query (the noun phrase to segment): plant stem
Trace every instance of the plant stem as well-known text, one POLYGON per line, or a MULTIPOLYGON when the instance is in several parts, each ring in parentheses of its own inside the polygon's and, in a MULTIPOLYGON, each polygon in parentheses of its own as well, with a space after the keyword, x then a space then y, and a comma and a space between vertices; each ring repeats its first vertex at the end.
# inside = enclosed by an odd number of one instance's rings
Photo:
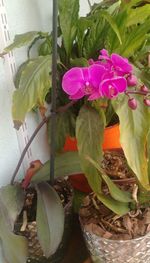
POLYGON ((143 95, 146 96, 144 95, 149 95, 150 93, 150 91, 135 91, 137 90, 133 91, 129 91, 129 90, 125 92, 127 94, 125 95, 132 94, 143 95))
POLYGON ((24 158, 26 153, 32 142, 36 136, 39 131, 48 120, 49 120, 50 116, 46 117, 40 122, 40 123, 37 127, 36 129, 29 140, 22 153, 17 165, 15 170, 11 179, 11 185, 15 184, 14 183, 15 178, 18 172, 24 158))
POLYGON ((87 0, 91 11, 92 7, 90 0, 87 0))
MULTIPOLYGON (((47 123, 51 116, 47 116, 49 117, 45 117, 39 124, 32 135, 24 149, 21 155, 15 170, 12 176, 11 181, 12 186, 14 183, 15 178, 19 170, 26 153, 32 142, 41 128, 42 128, 45 123, 47 123)), ((67 109, 74 105, 76 102, 77 101, 72 101, 67 104, 58 108, 57 110, 56 108, 56 113, 59 113, 67 111, 67 109)))
POLYGON ((50 138, 51 142, 50 161, 50 182, 52 186, 54 184, 54 180, 55 162, 55 155, 56 141, 55 137, 56 131, 56 110, 57 84, 57 42, 58 31, 57 28, 58 10, 58 0, 53 0, 53 23, 52 40, 53 38, 52 47, 52 81, 51 98, 52 96, 51 105, 51 125, 50 138))

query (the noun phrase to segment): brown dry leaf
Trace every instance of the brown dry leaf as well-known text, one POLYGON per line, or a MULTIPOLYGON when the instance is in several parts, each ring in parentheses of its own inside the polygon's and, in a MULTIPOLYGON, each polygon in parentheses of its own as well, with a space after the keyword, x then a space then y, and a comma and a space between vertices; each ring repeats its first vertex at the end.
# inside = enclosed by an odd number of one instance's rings
POLYGON ((143 221, 144 220, 138 220, 138 224, 139 234, 140 236, 145 235, 146 231, 146 226, 143 221))
POLYGON ((85 230, 89 232, 102 237, 105 233, 105 231, 99 226, 95 224, 91 223, 92 224, 85 225, 85 230))
POLYGON ((150 208, 146 209, 144 216, 144 224, 150 224, 150 208))
POLYGON ((124 215, 123 221, 123 225, 125 228, 125 230, 126 228, 131 235, 133 232, 133 223, 130 217, 128 216, 130 215, 126 215, 125 217, 124 215))
POLYGON ((113 234, 107 231, 106 231, 104 235, 103 234, 103 238, 110 239, 112 238, 113 234))

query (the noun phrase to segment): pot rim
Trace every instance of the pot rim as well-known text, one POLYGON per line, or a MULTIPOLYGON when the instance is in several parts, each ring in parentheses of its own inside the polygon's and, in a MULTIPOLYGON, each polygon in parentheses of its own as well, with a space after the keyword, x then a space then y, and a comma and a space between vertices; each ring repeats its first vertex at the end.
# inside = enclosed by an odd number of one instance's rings
POLYGON ((96 238, 98 238, 102 240, 104 242, 112 243, 113 242, 120 244, 121 243, 126 243, 134 241, 139 241, 143 239, 148 237, 150 235, 150 231, 144 235, 137 238, 134 238, 126 240, 122 240, 108 239, 95 234, 86 230, 85 229, 84 224, 83 226, 82 220, 79 214, 79 221, 83 232, 86 232, 90 234, 96 238))

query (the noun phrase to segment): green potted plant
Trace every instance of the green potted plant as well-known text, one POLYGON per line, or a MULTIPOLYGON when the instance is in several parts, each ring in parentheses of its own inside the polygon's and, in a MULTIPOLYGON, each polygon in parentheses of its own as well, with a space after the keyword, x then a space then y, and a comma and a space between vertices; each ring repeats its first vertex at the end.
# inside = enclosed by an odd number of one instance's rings
MULTIPOLYGON (((100 163, 102 159, 102 148, 104 128, 110 121, 115 111, 115 116, 119 116, 120 123, 121 145, 123 149, 129 165, 137 177, 141 187, 148 190, 148 179, 147 168, 148 164, 145 154, 146 139, 149 131, 149 123, 144 121, 149 118, 149 110, 144 103, 149 104, 147 96, 144 101, 134 93, 139 93, 145 96, 148 94, 147 89, 141 90, 143 84, 139 84, 136 91, 134 75, 132 73, 133 68, 137 78, 144 82, 147 86, 149 85, 148 74, 146 67, 145 59, 149 45, 149 12, 145 11, 150 9, 148 4, 141 5, 141 1, 137 1, 126 3, 118 1, 113 4, 105 1, 92 7, 90 13, 85 17, 79 17, 79 1, 73 0, 61 0, 59 3, 59 36, 58 53, 59 51, 58 66, 57 127, 57 151, 60 152, 65 144, 66 136, 71 135, 71 137, 75 136, 75 129, 78 146, 79 158, 81 165, 82 171, 85 174, 92 189, 97 195, 101 197, 101 201, 106 200, 105 205, 115 203, 115 213, 121 214, 129 212, 128 204, 123 202, 118 207, 118 200, 113 200, 104 196, 101 189, 102 178, 97 170, 84 156, 89 156, 96 162, 100 163), (101 63, 112 61, 111 54, 116 54, 121 59, 119 55, 127 58, 122 60, 128 64, 127 59, 130 58, 129 69, 121 75, 117 75, 123 82, 123 93, 118 96, 115 101, 110 99, 110 95, 112 96, 117 95, 116 89, 112 89, 112 94, 104 93, 102 97, 92 97, 98 100, 87 101, 84 97, 78 101, 79 97, 69 99, 67 94, 62 90, 62 78, 75 67, 80 68, 78 72, 84 71, 84 68, 92 68, 100 66, 101 63), (103 50, 102 57, 96 62, 99 53, 104 47, 109 51, 103 50), (136 107, 136 99, 139 104, 136 111, 132 110, 136 107), (129 105, 132 109, 127 106, 129 97, 130 95, 130 100, 129 105), (127 80, 131 90, 127 89, 127 80), (119 212, 119 207, 122 212, 119 212)), ((13 118, 16 128, 20 127, 24 120, 26 113, 36 107, 43 105, 45 101, 50 102, 49 89, 50 85, 49 76, 49 70, 51 62, 51 34, 39 32, 29 32, 15 37, 14 43, 5 49, 6 53, 14 49, 30 43, 28 55, 30 55, 31 48, 35 42, 40 39, 43 41, 39 49, 39 56, 34 58, 30 57, 20 68, 16 77, 16 89, 13 96, 13 118)), ((48 163, 42 167, 46 180, 49 172, 48 163)), ((41 180, 39 172, 33 178, 33 180, 41 180)), ((87 83, 87 94, 90 94, 91 86, 87 83)), ((78 73, 74 81, 78 81, 79 76, 78 73)), ((77 162, 72 163, 72 169, 77 162)), ((68 92, 63 84, 64 90, 68 92)), ((74 91, 71 95, 75 95, 74 91)))
MULTIPOLYGON (((56 147, 58 152, 62 151, 64 146, 66 146, 66 138, 71 137, 75 137, 76 123, 81 108, 85 103, 84 99, 77 101, 74 100, 70 101, 67 95, 63 92, 61 87, 62 77, 66 71, 75 66, 89 66, 91 59, 95 60, 98 56, 99 50, 105 48, 111 53, 116 53, 130 59, 136 71, 136 75, 148 86, 149 84, 148 75, 149 70, 147 66, 146 58, 148 53, 149 43, 149 4, 145 3, 141 6, 141 1, 132 1, 128 3, 117 1, 113 3, 109 1, 94 5, 86 17, 79 17, 79 1, 73 0, 64 0, 59 2, 59 13, 58 60, 58 80, 57 107, 62 109, 57 112, 57 122, 56 147)), ((45 101, 50 103, 51 99, 49 95, 49 91, 51 85, 49 77, 49 68, 51 63, 52 41, 51 33, 35 32, 28 32, 21 35, 17 35, 13 43, 5 49, 4 54, 14 49, 30 43, 28 51, 28 58, 18 71, 15 83, 16 89, 13 95, 13 100, 12 113, 15 126, 18 129, 23 122, 27 112, 35 108, 43 108, 45 101), (38 56, 34 57, 31 56, 31 49, 37 40, 41 40, 38 51, 38 56), (21 111, 16 110, 20 105, 21 100, 21 111)), ((101 98, 93 102, 89 103, 91 107, 104 116, 104 120, 103 125, 99 126, 99 140, 98 144, 101 144, 103 131, 109 125, 118 122, 118 118, 111 103, 108 99, 101 98)), ((50 130, 51 121, 49 119, 48 126, 50 130)), ((70 179, 75 180, 75 176, 70 179)), ((82 181, 83 175, 80 176, 82 181)), ((83 172, 86 173, 85 169, 83 172)))

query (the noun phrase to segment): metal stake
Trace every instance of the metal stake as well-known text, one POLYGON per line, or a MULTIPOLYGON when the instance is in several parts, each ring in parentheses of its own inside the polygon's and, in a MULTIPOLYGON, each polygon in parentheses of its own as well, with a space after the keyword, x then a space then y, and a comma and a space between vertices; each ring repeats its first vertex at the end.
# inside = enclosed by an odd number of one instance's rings
POLYGON ((54 182, 55 158, 55 140, 56 122, 56 101, 57 83, 57 34, 57 26, 58 8, 58 0, 53 0, 53 39, 52 58, 52 93, 51 112, 51 127, 50 136, 51 140, 50 159, 50 180, 52 186, 54 182))

